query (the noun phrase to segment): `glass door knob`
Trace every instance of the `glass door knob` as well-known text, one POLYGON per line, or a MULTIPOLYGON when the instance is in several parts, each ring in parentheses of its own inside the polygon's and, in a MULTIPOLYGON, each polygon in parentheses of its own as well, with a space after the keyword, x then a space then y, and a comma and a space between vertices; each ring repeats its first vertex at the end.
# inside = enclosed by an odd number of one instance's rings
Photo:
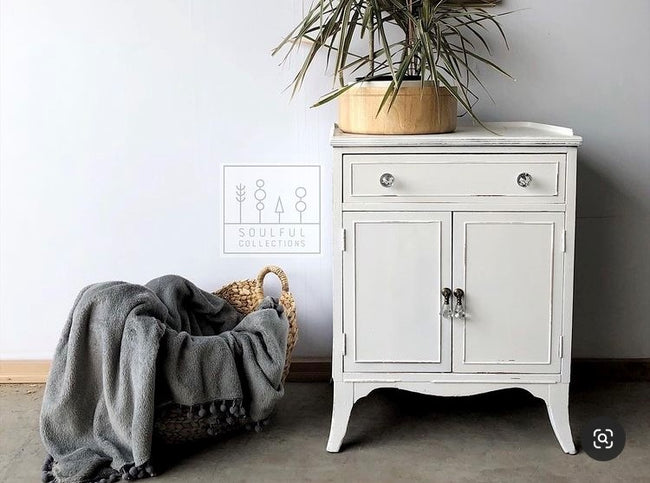
POLYGON ((385 173, 380 176, 380 183, 383 187, 387 188, 391 187, 394 183, 395 179, 394 176, 390 173, 385 173))
POLYGON ((442 317, 451 319, 453 316, 453 312, 450 303, 450 299, 453 292, 448 288, 444 288, 441 290, 441 294, 443 297, 443 305, 440 314, 442 317))
POLYGON ((460 288, 456 288, 453 293, 453 294, 456 299, 456 303, 453 312, 453 318, 464 318, 466 315, 463 304, 464 291, 460 288))

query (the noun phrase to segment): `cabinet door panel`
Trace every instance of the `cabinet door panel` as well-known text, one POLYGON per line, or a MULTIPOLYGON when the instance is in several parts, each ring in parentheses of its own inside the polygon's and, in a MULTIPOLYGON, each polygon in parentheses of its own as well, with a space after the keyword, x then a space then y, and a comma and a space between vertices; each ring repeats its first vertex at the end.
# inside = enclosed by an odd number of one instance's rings
POLYGON ((454 349, 453 372, 486 372, 553 373, 560 371, 558 349, 561 332, 563 255, 562 250, 562 237, 564 226, 564 215, 560 213, 454 213, 454 286, 465 290, 466 318, 455 320, 453 329, 454 349))
POLYGON ((439 315, 441 307, 440 289, 451 285, 451 213, 399 213, 344 213, 343 220, 348 245, 343 256, 344 280, 344 328, 347 339, 347 352, 344 358, 344 371, 349 372, 422 372, 450 371, 451 366, 451 333, 450 322, 439 315))

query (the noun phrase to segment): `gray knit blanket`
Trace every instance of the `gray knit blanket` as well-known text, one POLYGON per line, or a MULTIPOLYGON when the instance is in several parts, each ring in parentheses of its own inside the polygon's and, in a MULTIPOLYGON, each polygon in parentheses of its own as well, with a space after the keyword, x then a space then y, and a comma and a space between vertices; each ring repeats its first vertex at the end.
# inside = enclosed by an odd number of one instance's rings
POLYGON ((171 403, 189 405, 232 402, 253 421, 265 420, 283 394, 281 378, 285 359, 288 323, 283 307, 270 297, 265 298, 256 311, 244 316, 219 297, 204 291, 179 276, 170 275, 153 280, 144 286, 122 282, 99 283, 83 289, 75 302, 58 344, 45 391, 40 420, 42 441, 50 456, 43 467, 43 480, 61 482, 107 482, 153 475, 152 458, 153 421, 156 410, 171 403))

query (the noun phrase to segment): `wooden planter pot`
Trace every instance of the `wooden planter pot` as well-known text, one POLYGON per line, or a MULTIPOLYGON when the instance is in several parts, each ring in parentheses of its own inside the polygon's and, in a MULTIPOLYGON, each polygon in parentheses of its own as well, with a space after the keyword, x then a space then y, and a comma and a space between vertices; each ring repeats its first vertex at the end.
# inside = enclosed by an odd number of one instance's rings
POLYGON ((343 132, 362 134, 412 134, 447 133, 456 130, 457 112, 457 101, 445 87, 436 88, 433 82, 426 82, 423 88, 420 81, 406 81, 401 85, 397 98, 389 111, 387 102, 377 116, 379 107, 390 81, 372 81, 361 83, 349 89, 339 97, 339 127, 343 132))

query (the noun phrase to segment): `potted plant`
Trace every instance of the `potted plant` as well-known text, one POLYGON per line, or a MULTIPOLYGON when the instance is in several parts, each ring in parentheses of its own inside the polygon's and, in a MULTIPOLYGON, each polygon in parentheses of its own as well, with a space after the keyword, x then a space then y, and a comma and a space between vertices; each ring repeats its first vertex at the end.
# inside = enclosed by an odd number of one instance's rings
POLYGON ((315 0, 304 18, 274 50, 274 55, 286 48, 286 56, 303 44, 308 45, 308 52, 292 83, 294 93, 300 88, 310 67, 319 53, 325 53, 328 67, 332 67, 337 86, 313 106, 318 106, 339 97, 339 127, 346 132, 369 134, 405 134, 450 132, 455 130, 458 104, 475 120, 480 123, 472 108, 478 99, 475 84, 487 92, 477 75, 475 66, 484 64, 508 76, 506 72, 489 59, 490 49, 484 34, 489 27, 496 28, 506 45, 507 40, 497 18, 505 13, 490 13, 480 1, 470 4, 462 0, 315 0))

